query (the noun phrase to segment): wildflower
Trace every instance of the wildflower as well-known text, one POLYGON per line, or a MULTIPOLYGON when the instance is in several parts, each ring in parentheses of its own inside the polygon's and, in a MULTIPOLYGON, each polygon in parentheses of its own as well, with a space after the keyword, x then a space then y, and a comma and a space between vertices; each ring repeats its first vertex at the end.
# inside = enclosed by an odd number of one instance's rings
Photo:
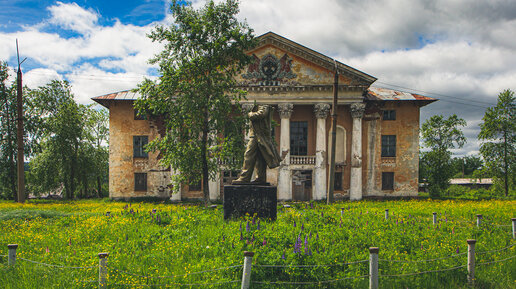
POLYGON ((248 220, 246 226, 246 231, 249 232, 250 230, 250 225, 248 220))
POLYGON ((260 220, 258 220, 257 229, 260 230, 260 220))
POLYGON ((156 213, 156 209, 152 209, 152 213, 155 214, 156 213))
POLYGON ((255 216, 253 216, 252 223, 254 226, 256 223, 256 221, 255 216))
POLYGON ((296 227, 296 222, 294 220, 293 227, 296 227))
POLYGON ((323 219, 324 215, 324 212, 321 212, 321 216, 323 219))
POLYGON ((267 243, 265 236, 264 239, 262 243, 262 244, 264 247, 267 243))
POLYGON ((456 254, 459 254, 459 247, 457 247, 456 252, 456 254))
POLYGON ((46 248, 46 253, 49 253, 49 249, 47 245, 46 248))
POLYGON ((311 201, 310 206, 310 208, 313 209, 314 207, 313 203, 311 201))
POLYGON ((71 240, 71 238, 69 238, 68 246, 71 246, 72 245, 71 240))
POLYGON ((452 232, 450 233, 454 234, 455 233, 454 230, 454 226, 452 229, 452 232))
POLYGON ((305 239, 304 244, 305 248, 308 247, 308 236, 306 236, 305 239))
POLYGON ((302 232, 304 229, 304 224, 302 224, 301 229, 302 232))
POLYGON ((251 242, 254 242, 255 241, 254 232, 251 239, 251 242))
POLYGON ((281 259, 285 260, 285 251, 284 251, 281 257, 281 259))

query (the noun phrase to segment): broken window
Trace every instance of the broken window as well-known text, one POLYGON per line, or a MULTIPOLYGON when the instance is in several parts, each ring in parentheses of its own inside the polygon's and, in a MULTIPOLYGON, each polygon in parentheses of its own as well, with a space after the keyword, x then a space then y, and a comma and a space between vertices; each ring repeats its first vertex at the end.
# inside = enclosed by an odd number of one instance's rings
POLYGON ((147 191, 147 173, 135 173, 134 176, 134 190, 137 191, 147 191))
POLYGON ((133 136, 133 152, 134 152, 133 156, 135 157, 144 158, 148 158, 148 155, 146 151, 145 152, 145 147, 148 143, 148 136, 133 136))
POLYGON ((342 172, 335 172, 334 179, 334 190, 339 191, 343 190, 342 181, 343 177, 342 172))
POLYGON ((382 172, 382 190, 393 190, 394 188, 394 172, 382 172))
POLYGON ((381 142, 381 156, 384 157, 395 157, 396 155, 396 136, 394 135, 382 135, 381 142))

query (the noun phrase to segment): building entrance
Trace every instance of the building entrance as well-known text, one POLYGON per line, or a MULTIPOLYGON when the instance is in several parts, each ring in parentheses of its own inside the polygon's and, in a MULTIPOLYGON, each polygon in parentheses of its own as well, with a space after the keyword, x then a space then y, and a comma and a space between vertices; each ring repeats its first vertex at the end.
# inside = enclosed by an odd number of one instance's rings
POLYGON ((312 199, 312 170, 292 170, 292 196, 294 201, 308 201, 312 199))

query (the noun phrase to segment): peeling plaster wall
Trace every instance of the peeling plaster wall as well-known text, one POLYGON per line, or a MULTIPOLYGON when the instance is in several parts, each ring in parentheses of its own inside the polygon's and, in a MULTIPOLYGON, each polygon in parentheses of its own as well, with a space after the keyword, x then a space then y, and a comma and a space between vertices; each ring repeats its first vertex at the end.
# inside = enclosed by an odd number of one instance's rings
POLYGON ((115 101, 110 106, 110 121, 109 182, 109 192, 110 198, 126 198, 150 196, 155 197, 166 198, 170 197, 170 191, 168 188, 170 181, 170 171, 158 166, 157 153, 153 152, 149 153, 147 158, 133 158, 133 136, 148 136, 149 142, 158 136, 157 129, 153 122, 145 120, 134 120, 133 101, 115 101), (134 191, 134 173, 147 173, 147 191, 134 191))
MULTIPOLYGON (((401 102, 393 103, 387 102, 382 110, 396 110, 396 120, 386 120, 378 119, 376 126, 377 132, 375 137, 369 135, 368 140, 376 140, 375 145, 368 148, 375 147, 374 161, 365 162, 375 166, 371 169, 365 168, 366 177, 371 176, 375 181, 369 183, 366 181, 364 185, 364 195, 369 196, 417 196, 418 188, 419 154, 419 107, 411 102, 401 102), (381 157, 381 135, 396 135, 396 157, 381 157), (382 172, 394 172, 394 190, 382 190, 382 172)), ((369 120, 368 128, 373 128, 369 120)))

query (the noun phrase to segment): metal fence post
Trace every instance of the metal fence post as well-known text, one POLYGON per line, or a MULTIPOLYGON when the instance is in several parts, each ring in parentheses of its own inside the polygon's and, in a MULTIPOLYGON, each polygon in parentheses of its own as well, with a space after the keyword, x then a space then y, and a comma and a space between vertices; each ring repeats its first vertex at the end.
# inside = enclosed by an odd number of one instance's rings
POLYGON ((468 248, 468 264, 467 262, 468 277, 467 275, 468 284, 472 285, 474 284, 475 272, 475 246, 476 240, 474 239, 469 239, 467 240, 468 248))
POLYGON ((476 224, 479 229, 481 225, 482 214, 481 216, 481 214, 477 214, 476 217, 477 217, 476 224))
POLYGON ((512 218, 511 221, 512 219, 512 227, 513 239, 516 239, 516 218, 512 218))
POLYGON ((100 253, 98 254, 99 260, 99 288, 107 288, 107 283, 106 281, 107 277, 107 258, 109 254, 110 253, 100 253))
POLYGON ((16 266, 16 250, 18 246, 18 244, 8 244, 8 265, 14 266, 15 264, 16 266))
POLYGON ((370 253, 370 257, 369 282, 369 288, 372 289, 378 289, 378 258, 379 248, 377 247, 370 247, 369 249, 370 253))
POLYGON ((341 214, 341 218, 343 216, 344 210, 345 208, 342 207, 340 212, 341 214))
POLYGON ((431 213, 433 214, 433 223, 434 225, 437 224, 437 213, 435 212, 431 213))
POLYGON ((385 219, 387 220, 389 217, 389 209, 385 209, 385 219))
POLYGON ((242 280, 241 289, 248 289, 250 285, 251 274, 252 264, 252 259, 255 253, 247 251, 244 251, 244 263, 242 280))

